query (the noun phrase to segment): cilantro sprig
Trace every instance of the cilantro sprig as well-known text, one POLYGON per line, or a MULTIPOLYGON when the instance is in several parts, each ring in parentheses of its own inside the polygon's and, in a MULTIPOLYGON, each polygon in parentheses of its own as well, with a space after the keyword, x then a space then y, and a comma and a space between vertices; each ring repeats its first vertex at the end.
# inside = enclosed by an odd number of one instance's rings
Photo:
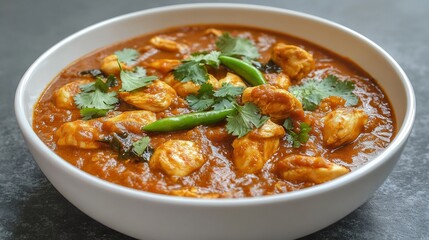
POLYGON ((212 84, 206 83, 205 83, 200 86, 200 88, 197 95, 193 94, 186 96, 186 100, 190 108, 195 111, 204 111, 210 108, 215 102, 215 100, 213 94, 214 93, 212 84))
POLYGON ((196 111, 202 111, 207 110, 211 108, 214 110, 220 110, 224 109, 233 108, 235 103, 235 98, 243 93, 244 87, 236 87, 229 83, 224 83, 220 89, 214 90, 212 85, 207 83, 201 85, 197 95, 191 94, 186 99, 190 108, 196 111))
POLYGON ((155 80, 158 78, 155 76, 148 76, 146 75, 146 71, 144 68, 140 67, 136 67, 133 71, 129 71, 121 69, 120 73, 120 77, 122 82, 122 87, 120 91, 124 91, 129 92, 146 86, 150 84, 155 80))
POLYGON ((258 49, 249 39, 238 37, 232 37, 229 33, 225 33, 216 40, 216 45, 219 51, 215 51, 198 53, 194 53, 188 58, 182 61, 182 64, 177 67, 173 72, 174 77, 180 81, 185 82, 191 81, 196 84, 201 85, 207 82, 209 78, 207 67, 209 66, 214 68, 218 68, 220 64, 219 57, 222 55, 242 58, 249 62, 259 57, 258 49))
POLYGON ((223 83, 221 87, 217 90, 215 91, 213 95, 216 97, 229 98, 234 98, 242 94, 244 89, 244 87, 240 86, 235 86, 230 83, 223 83))
POLYGON ((218 68, 220 63, 219 58, 221 52, 213 51, 209 53, 197 53, 193 54, 190 58, 183 60, 181 65, 178 66, 173 72, 174 77, 180 81, 185 82, 191 81, 199 85, 201 85, 207 82, 209 78, 207 68, 207 66, 212 66, 210 67, 218 68))
POLYGON ((338 96, 344 98, 346 101, 346 106, 352 106, 357 104, 358 100, 357 96, 353 92, 355 87, 353 81, 340 81, 335 75, 330 75, 320 81, 313 79, 305 81, 304 84, 296 86, 290 86, 289 91, 299 99, 303 105, 303 109, 306 110, 312 111, 316 109, 320 103, 322 99, 326 98, 330 96, 338 96))
POLYGON ((207 70, 203 64, 199 62, 193 61, 189 61, 183 63, 176 68, 173 72, 174 77, 180 81, 184 82, 188 82, 191 81, 199 85, 206 83, 209 78, 207 70))
POLYGON ((253 43, 253 42, 248 39, 239 37, 233 37, 228 33, 223 33, 218 39, 216 42, 217 47, 223 55, 237 57, 242 57, 249 60, 254 59, 259 57, 258 49, 257 48, 253 43))
POLYGON ((140 55, 140 54, 137 50, 129 48, 125 48, 121 50, 113 53, 118 57, 118 61, 125 63, 127 65, 134 65, 139 57, 140 55))
POLYGON ((212 51, 210 52, 205 52, 193 53, 189 59, 189 61, 193 61, 201 63, 205 65, 212 66, 210 67, 218 68, 220 64, 219 57, 222 54, 218 51, 212 51))
POLYGON ((81 92, 74 96, 74 100, 77 107, 81 109, 80 113, 84 120, 92 119, 92 118, 105 116, 109 110, 114 109, 119 100, 118 100, 116 92, 108 92, 109 88, 116 84, 116 78, 111 74, 106 80, 101 77, 97 77, 95 82, 94 82, 80 86, 81 92))
POLYGON ((295 148, 299 148, 300 146, 308 141, 310 136, 309 134, 312 129, 310 125, 304 122, 300 122, 299 130, 300 131, 296 132, 291 118, 287 118, 284 122, 283 126, 285 127, 287 135, 287 141, 295 148))
POLYGON ((242 137, 248 133, 253 129, 261 127, 269 118, 268 116, 261 115, 258 107, 252 103, 247 103, 242 106, 235 104, 235 112, 227 116, 227 121, 226 128, 229 134, 231 134, 235 136, 242 137))

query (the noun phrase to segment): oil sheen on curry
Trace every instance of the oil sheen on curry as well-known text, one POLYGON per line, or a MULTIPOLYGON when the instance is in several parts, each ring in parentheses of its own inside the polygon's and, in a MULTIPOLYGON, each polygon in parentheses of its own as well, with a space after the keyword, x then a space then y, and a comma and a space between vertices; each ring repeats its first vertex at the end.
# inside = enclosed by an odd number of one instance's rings
POLYGON ((370 161, 392 141, 396 130, 394 114, 388 99, 374 79, 352 62, 312 43, 284 34, 249 27, 217 25, 200 25, 175 28, 137 37, 96 51, 79 59, 65 68, 46 89, 35 106, 33 126, 38 135, 53 151, 76 167, 109 182, 144 191, 177 196, 203 198, 239 198, 286 193, 326 182, 342 176, 370 161))

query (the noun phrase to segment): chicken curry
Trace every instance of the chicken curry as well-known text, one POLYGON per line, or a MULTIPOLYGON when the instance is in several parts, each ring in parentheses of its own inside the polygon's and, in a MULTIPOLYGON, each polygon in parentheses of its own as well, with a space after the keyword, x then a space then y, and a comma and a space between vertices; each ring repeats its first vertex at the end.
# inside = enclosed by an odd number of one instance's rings
POLYGON ((33 127, 40 138, 56 153, 74 166, 109 182, 144 191, 177 196, 204 198, 241 198, 284 193, 324 183, 348 173, 369 161, 387 146, 395 135, 396 128, 393 111, 387 97, 374 79, 348 59, 304 40, 276 32, 241 26, 213 25, 200 25, 175 28, 141 36, 98 50, 79 59, 65 68, 48 86, 34 108, 33 127))

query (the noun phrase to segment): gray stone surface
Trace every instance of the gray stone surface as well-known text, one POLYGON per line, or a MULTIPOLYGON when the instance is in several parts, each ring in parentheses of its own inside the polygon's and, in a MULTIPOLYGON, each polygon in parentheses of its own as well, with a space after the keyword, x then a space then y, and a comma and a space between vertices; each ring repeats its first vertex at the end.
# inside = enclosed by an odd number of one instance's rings
MULTIPOLYGON (((47 0, 0 0, 0 200, 0 239, 128 239, 128 237, 106 227, 88 217, 73 206, 56 191, 40 171, 26 147, 15 120, 13 109, 14 92, 19 81, 24 72, 37 57, 55 43, 78 30, 102 20, 130 12, 154 7, 193 1, 162 1, 102 0, 90 1, 83 0, 69 1, 47 0)), ((340 23, 361 33, 376 42, 394 57, 403 68, 411 80, 417 96, 417 114, 414 129, 400 161, 387 180, 368 202, 340 221, 303 239, 429 239, 429 146, 428 142, 429 130, 429 109, 427 105, 429 90, 429 13, 429 0, 398 1, 378 0, 291 1, 266 1, 232 1, 281 7, 313 14, 340 23)))

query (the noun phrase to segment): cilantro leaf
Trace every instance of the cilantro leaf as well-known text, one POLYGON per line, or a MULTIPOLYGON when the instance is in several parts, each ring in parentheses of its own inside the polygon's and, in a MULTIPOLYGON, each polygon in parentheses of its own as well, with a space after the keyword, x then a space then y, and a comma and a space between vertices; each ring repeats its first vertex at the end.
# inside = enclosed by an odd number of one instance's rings
POLYGON ((209 78, 207 70, 203 63, 198 62, 194 61, 187 61, 178 66, 173 72, 174 77, 180 81, 185 82, 191 81, 199 85, 200 85, 206 82, 209 78))
POLYGON ((118 100, 116 96, 116 92, 110 92, 106 93, 101 91, 98 89, 94 90, 96 91, 88 92, 82 92, 78 94, 74 97, 75 102, 79 109, 80 108, 86 108, 107 109, 113 109, 115 104, 119 101, 118 100))
POLYGON ((236 102, 237 101, 233 100, 222 98, 222 99, 218 101, 214 104, 212 106, 213 110, 221 110, 233 108, 235 106, 236 102))
POLYGON ((308 80, 301 85, 297 86, 291 86, 289 89, 290 92, 302 102, 304 110, 312 111, 316 109, 320 103, 322 99, 331 96, 338 96, 344 98, 346 101, 346 106, 352 106, 357 104, 358 100, 357 96, 353 92, 355 87, 353 81, 340 81, 335 75, 330 75, 321 81, 318 81, 314 79, 308 80))
POLYGON ((193 94, 187 96, 186 100, 191 109, 195 110, 196 111, 203 111, 209 109, 215 102, 215 100, 213 96, 213 87, 211 84, 205 83, 203 84, 202 84, 199 90, 197 95, 193 95, 193 94))
POLYGON ((137 62, 136 61, 140 55, 140 54, 137 50, 128 48, 124 48, 123 50, 117 51, 113 53, 117 56, 117 57, 119 61, 124 63, 127 65, 133 65, 137 62))
POLYGON ((236 97, 242 94, 244 87, 238 86, 238 87, 233 85, 229 83, 223 83, 221 88, 215 91, 214 91, 213 95, 216 99, 216 103, 212 106, 214 110, 220 110, 224 109, 233 108, 236 103, 236 97))
POLYGON ((109 110, 108 109, 104 109, 88 108, 83 108, 80 110, 80 114, 83 118, 83 120, 87 120, 91 119, 105 116, 109 110))
POLYGON ((82 92, 89 92, 94 91, 96 90, 95 83, 96 82, 91 82, 91 83, 80 85, 79 87, 82 92))
POLYGON ((178 66, 173 72, 174 77, 180 81, 185 82, 191 81, 199 85, 206 83, 208 81, 209 77, 206 66, 210 66, 216 68, 218 68, 220 64, 219 55, 220 57, 220 52, 216 51, 212 51, 209 53, 204 52, 200 53, 196 53, 192 54, 190 58, 183 60, 181 65, 178 66))
POLYGON ((212 85, 208 83, 203 83, 200 88, 197 95, 192 94, 187 96, 186 100, 191 109, 198 111, 202 111, 207 110, 211 108, 214 110, 221 110, 230 108, 234 107, 234 102, 236 104, 235 97, 239 95, 243 92, 244 88, 242 87, 236 87, 229 83, 224 83, 220 89, 214 91, 212 85))
POLYGON ((116 96, 116 92, 107 92, 109 85, 100 78, 98 77, 94 83, 86 84, 80 87, 82 92, 73 97, 78 108, 85 108, 106 109, 113 109, 118 100, 116 96))
POLYGON ((291 118, 287 118, 284 122, 283 126, 284 126, 288 135, 287 134, 287 139, 290 144, 295 148, 299 148, 300 146, 308 141, 309 137, 309 133, 312 129, 310 125, 304 122, 300 123, 300 128, 299 132, 295 132, 294 129, 293 123, 291 118))
POLYGON ((235 86, 229 83, 223 83, 221 88, 215 91, 213 95, 216 97, 235 97, 243 93, 244 87, 239 86, 235 86))
POLYGON ((144 68, 140 67, 136 67, 134 71, 121 70, 120 75, 122 82, 122 86, 121 91, 125 91, 128 92, 147 86, 158 78, 155 76, 146 76, 146 71, 144 68))
POLYGON ((138 156, 142 156, 143 154, 146 150, 149 145, 150 141, 150 138, 146 136, 137 141, 132 144, 133 146, 132 151, 138 156))
POLYGON ((209 109, 214 103, 214 99, 205 97, 201 97, 197 95, 190 95, 188 96, 187 96, 186 100, 188 103, 191 109, 197 111, 203 111, 209 109))
POLYGON ((97 77, 96 81, 91 83, 80 86, 81 92, 74 96, 74 100, 77 107, 81 109, 81 116, 86 120, 97 117, 105 116, 109 109, 113 109, 119 101, 116 92, 108 92, 109 87, 113 86, 116 82, 116 78, 114 76, 110 76, 104 81, 101 77, 97 77))
POLYGON ((192 54, 190 58, 189 57, 189 61, 193 61, 205 64, 215 68, 218 68, 220 64, 219 56, 222 54, 218 51, 212 51, 208 53, 207 52, 197 53, 192 54))
POLYGON ((261 126, 268 120, 268 117, 261 115, 258 107, 252 103, 247 103, 242 106, 235 104, 236 111, 232 114, 227 117, 227 121, 226 128, 229 133, 235 136, 242 137, 252 130, 261 126))
POLYGON ((257 47, 248 39, 238 37, 236 38, 232 37, 229 33, 224 33, 220 36, 216 42, 217 47, 223 55, 232 56, 241 56, 248 59, 254 59, 259 57, 259 55, 257 47))

